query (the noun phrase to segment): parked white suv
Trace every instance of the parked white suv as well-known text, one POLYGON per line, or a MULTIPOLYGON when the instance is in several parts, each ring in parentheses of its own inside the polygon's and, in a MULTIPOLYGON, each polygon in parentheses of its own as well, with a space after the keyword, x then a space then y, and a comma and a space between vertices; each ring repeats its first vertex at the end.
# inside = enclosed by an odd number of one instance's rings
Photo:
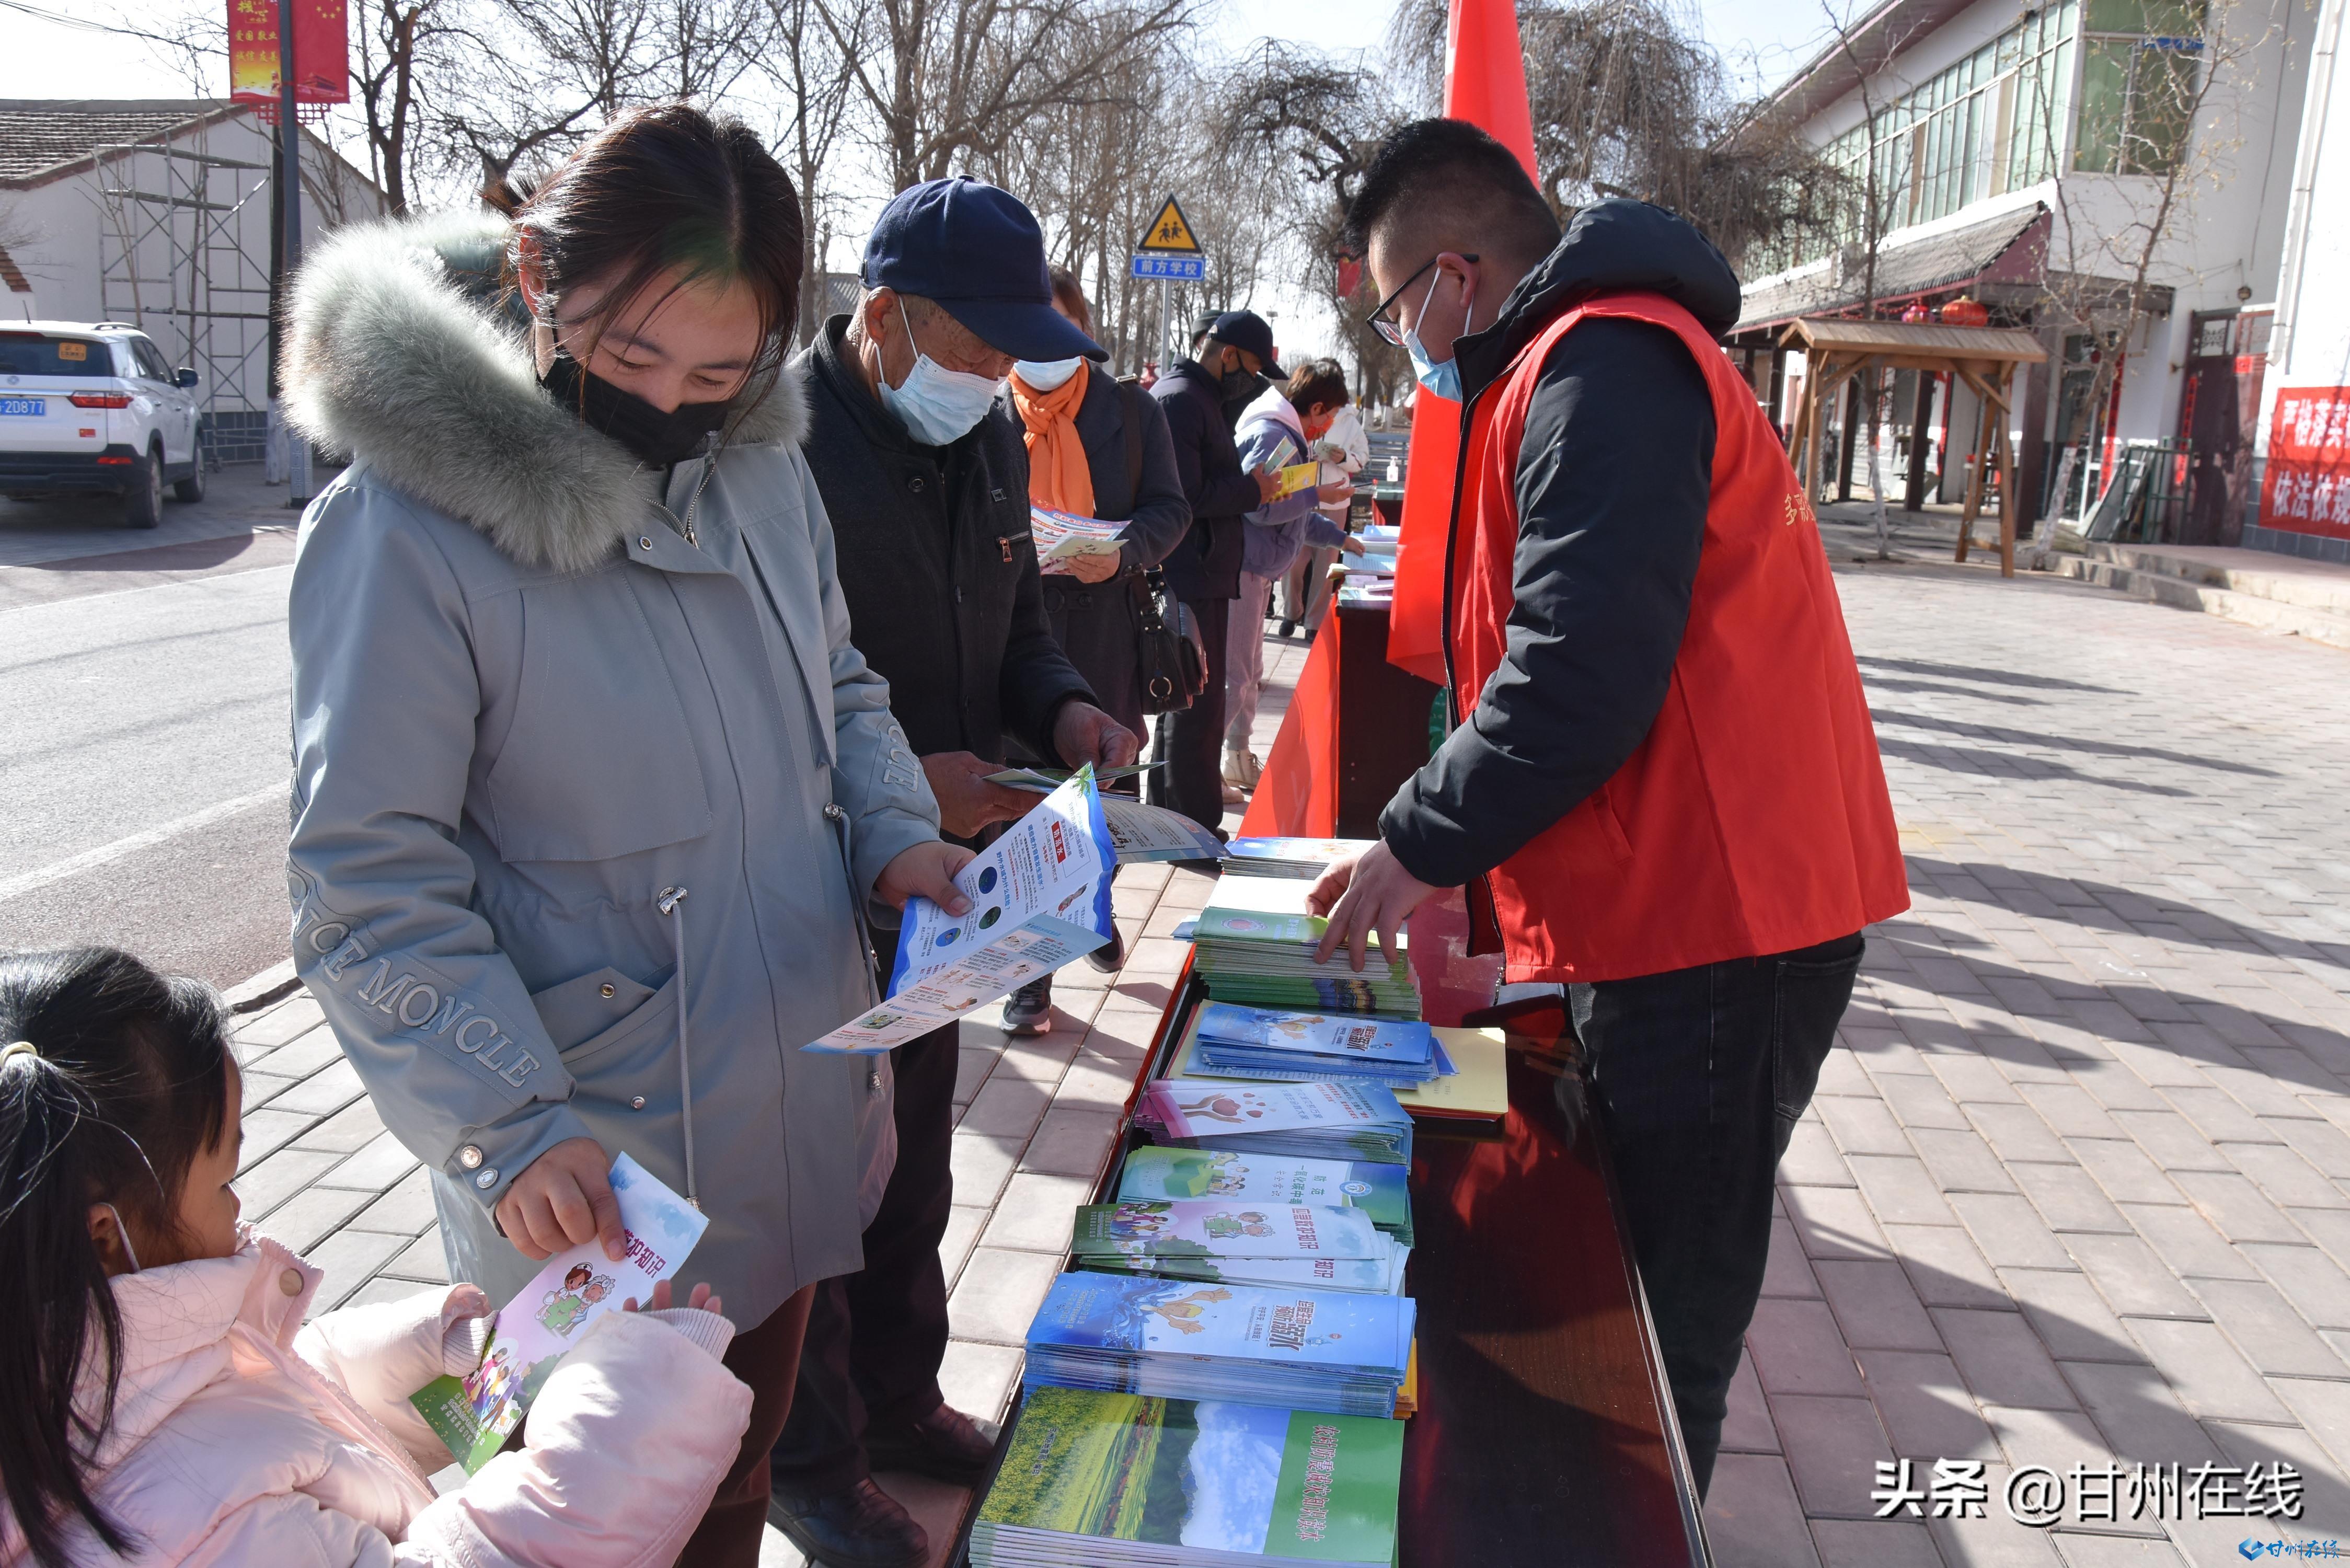
POLYGON ((200 501, 205 487, 197 445, 196 371, 172 369, 145 334, 124 323, 0 322, 0 494, 17 501, 88 493, 120 497, 124 524, 140 529, 159 524, 166 483, 182 502, 200 501))

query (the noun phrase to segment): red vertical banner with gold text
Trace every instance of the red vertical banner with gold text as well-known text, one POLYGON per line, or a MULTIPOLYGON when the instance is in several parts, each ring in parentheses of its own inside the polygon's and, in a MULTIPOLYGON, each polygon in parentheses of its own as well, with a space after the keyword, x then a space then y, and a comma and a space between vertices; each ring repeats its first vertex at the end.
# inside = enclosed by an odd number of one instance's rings
MULTIPOLYGON (((1415 397, 1388 651, 1388 661, 1440 686, 1445 683, 1442 601, 1445 557, 1460 449, 1460 406, 1421 389, 1415 397)), ((1515 153, 1530 176, 1538 181, 1521 41, 1513 0, 1451 0, 1445 115, 1478 124, 1515 153)), ((1430 352, 1442 354, 1448 346, 1430 344, 1430 352)))
MULTIPOLYGON (((296 98, 297 105, 339 104, 349 101, 346 0, 294 0, 296 98)), ((276 108, 279 100, 279 13, 276 0, 227 0, 231 99, 236 101, 276 108)))
POLYGON ((2330 537, 2350 537, 2350 387, 2287 389, 2279 392, 2273 411, 2263 475, 2259 523, 2266 528, 2330 537))

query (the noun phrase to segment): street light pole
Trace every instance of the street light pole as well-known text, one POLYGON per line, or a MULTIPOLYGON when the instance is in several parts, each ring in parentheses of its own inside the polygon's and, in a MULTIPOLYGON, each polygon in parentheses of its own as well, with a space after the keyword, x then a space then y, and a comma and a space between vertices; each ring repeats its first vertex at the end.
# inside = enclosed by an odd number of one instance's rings
MULTIPOLYGON (((279 50, 279 80, 277 170, 283 215, 282 255, 278 306, 282 314, 287 307, 291 281, 299 264, 301 245, 301 182, 296 97, 295 0, 277 0, 279 50)), ((312 497, 311 450, 307 437, 289 429, 286 432, 290 506, 304 506, 312 497)), ((285 400, 282 381, 286 368, 280 358, 280 401, 285 400)))

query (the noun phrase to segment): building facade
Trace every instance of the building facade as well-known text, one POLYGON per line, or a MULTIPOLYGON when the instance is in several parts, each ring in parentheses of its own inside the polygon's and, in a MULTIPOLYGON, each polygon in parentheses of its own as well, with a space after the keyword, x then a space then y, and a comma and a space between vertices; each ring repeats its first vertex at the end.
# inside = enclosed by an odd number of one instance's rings
MULTIPOLYGON (((250 106, 227 100, 0 100, 0 306, 8 318, 130 322, 147 333, 172 366, 196 369, 209 457, 217 462, 260 457, 269 400, 269 326, 275 231, 273 164, 276 131, 250 106)), ((307 238, 384 212, 381 191, 321 139, 301 131, 302 230, 307 238)))
MULTIPOLYGON (((1752 364, 1758 393, 1786 410, 1804 369, 1776 348, 1795 316, 1928 313, 1963 296, 1987 306, 1991 323, 2032 328, 2048 352, 2006 414, 2018 456, 2022 515, 2083 518, 2115 478, 2128 472, 2160 503, 2137 524, 2178 541, 2237 544, 2252 504, 2264 358, 2317 16, 2296 0, 2067 0, 2027 9, 2007 0, 1885 0, 1777 92, 1763 123, 1796 132, 1846 176, 1850 193, 1830 232, 1792 253, 1749 260, 1744 317, 1730 343, 1752 364), (2063 495, 2055 492, 2066 448, 2074 455, 2063 495), (2091 397, 2108 358, 2107 389, 2091 397)), ((1902 373, 1880 408, 1880 454, 1897 498, 1958 497, 1972 461, 1981 411, 1964 388, 1902 373)), ((1865 415, 1857 385, 1842 411, 1843 492, 1866 480, 1865 415)))

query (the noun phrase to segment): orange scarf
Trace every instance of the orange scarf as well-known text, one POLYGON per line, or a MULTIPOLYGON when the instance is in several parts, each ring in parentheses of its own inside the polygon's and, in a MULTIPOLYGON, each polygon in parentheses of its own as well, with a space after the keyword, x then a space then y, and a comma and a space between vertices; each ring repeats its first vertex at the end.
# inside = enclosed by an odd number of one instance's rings
POLYGON ((1010 381, 1014 403, 1024 423, 1030 466, 1031 502, 1052 509, 1087 517, 1095 516, 1096 499, 1088 460, 1073 419, 1084 398, 1091 372, 1089 363, 1082 363, 1066 381, 1050 392, 1035 392, 1014 373, 1010 381))

